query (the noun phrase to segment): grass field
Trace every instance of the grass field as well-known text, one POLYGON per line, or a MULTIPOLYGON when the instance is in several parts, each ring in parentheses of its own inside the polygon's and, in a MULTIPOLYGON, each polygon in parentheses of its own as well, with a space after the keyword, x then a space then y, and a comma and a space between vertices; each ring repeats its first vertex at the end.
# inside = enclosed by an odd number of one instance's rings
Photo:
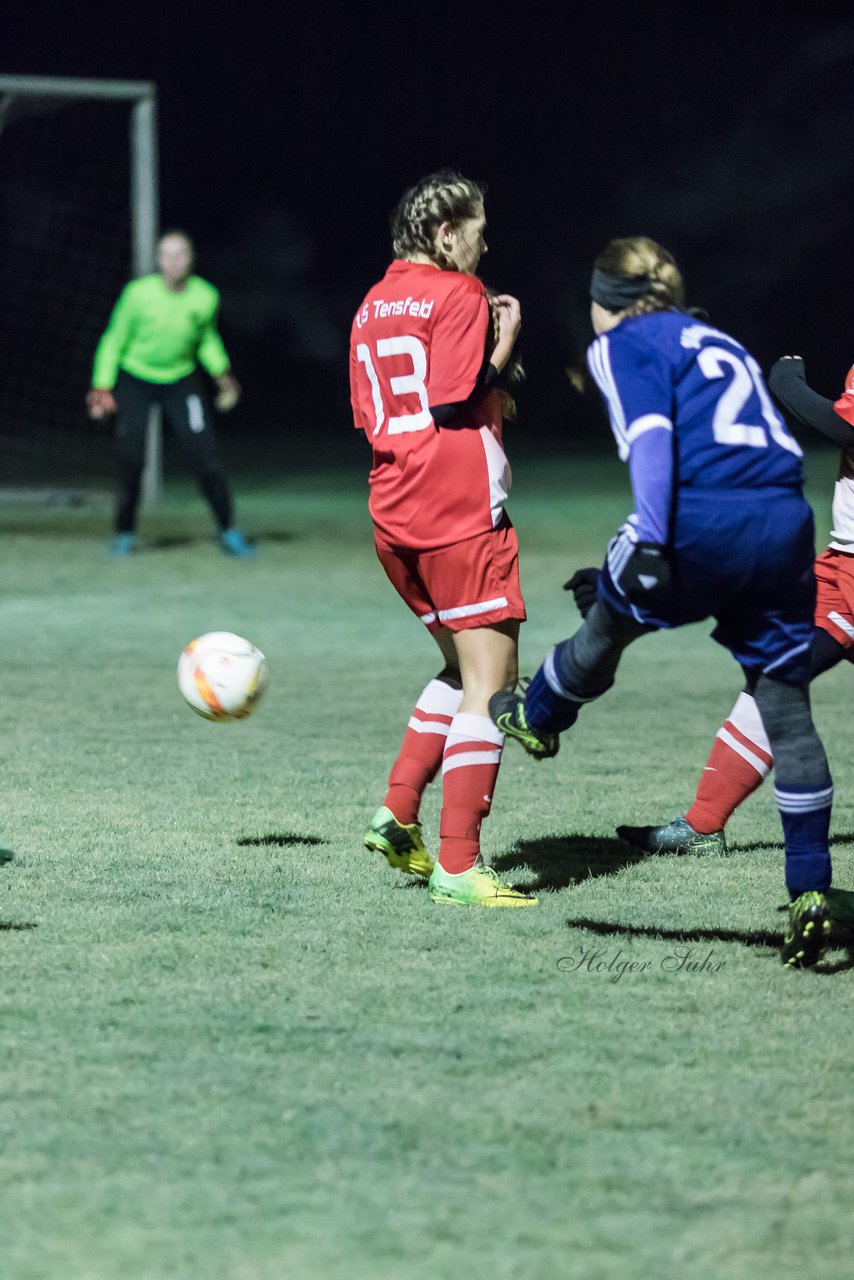
MULTIPOLYGON (((447 1277, 606 1280, 842 1280, 854 1257, 851 973, 841 952, 818 972, 784 973, 767 935, 781 932, 782 855, 770 788, 759 792, 731 822, 737 848, 728 858, 642 859, 612 837, 617 822, 668 819, 688 804, 712 735, 739 687, 738 669, 701 626, 644 640, 626 655, 617 691, 585 713, 556 761, 536 765, 508 747, 484 849, 498 867, 543 890, 538 910, 501 913, 440 909, 360 846, 414 698, 435 667, 430 643, 393 595, 373 557, 361 476, 328 474, 242 484, 239 515, 263 549, 256 563, 230 563, 213 548, 202 504, 179 486, 146 525, 149 548, 124 563, 103 555, 109 509, 0 509, 0 618, 3 643, 0 830, 18 855, 0 874, 3 993, 0 1026, 0 1273, 5 1280, 442 1280, 447 1277), (184 642, 219 627, 246 634, 269 654, 272 686, 252 721, 220 727, 198 720, 179 700, 173 670, 184 642)), ((523 633, 523 669, 529 672, 577 619, 559 585, 575 566, 595 562, 626 507, 626 473, 616 462, 563 461, 519 466, 511 509, 520 532, 530 621, 523 633)), ((813 700, 837 780, 834 851, 838 883, 854 885, 850 673, 846 666, 817 682, 813 700)), ((827 531, 833 457, 810 459, 820 538, 827 531)), ((439 796, 429 795, 424 822, 435 837, 439 796)))

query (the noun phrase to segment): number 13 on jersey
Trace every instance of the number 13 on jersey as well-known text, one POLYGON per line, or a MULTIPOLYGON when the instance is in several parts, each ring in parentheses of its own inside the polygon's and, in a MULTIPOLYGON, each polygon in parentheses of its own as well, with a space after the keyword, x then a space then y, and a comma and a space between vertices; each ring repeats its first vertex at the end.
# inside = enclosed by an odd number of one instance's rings
POLYGON ((429 408, 426 382, 427 370, 427 357, 424 345, 418 338, 408 335, 377 339, 373 355, 369 345, 363 341, 356 346, 356 357, 364 367, 370 384, 376 421, 371 437, 376 437, 385 426, 386 433, 392 435, 425 430, 434 423, 429 408), (393 357, 405 357, 412 367, 407 371, 383 375, 388 387, 385 398, 376 366, 393 357), (416 396, 421 408, 415 412, 396 412, 402 407, 398 402, 399 398, 416 396))

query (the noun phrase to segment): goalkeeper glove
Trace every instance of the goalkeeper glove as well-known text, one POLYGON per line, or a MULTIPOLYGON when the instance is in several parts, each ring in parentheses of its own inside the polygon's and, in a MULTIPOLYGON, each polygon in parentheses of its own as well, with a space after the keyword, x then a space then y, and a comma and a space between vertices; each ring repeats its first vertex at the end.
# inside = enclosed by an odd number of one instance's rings
POLYGON ((240 398, 241 390, 239 382, 230 371, 226 371, 215 379, 217 390, 215 401, 215 406, 218 412, 226 413, 235 407, 240 398))
POLYGON ((89 417, 94 420, 100 420, 117 412, 117 405, 111 390, 100 388, 91 388, 86 397, 86 405, 89 417))
POLYGON ((582 618, 585 618, 597 599, 600 569, 593 567, 576 570, 573 575, 564 585, 563 589, 572 592, 575 604, 582 618))
POLYGON ((619 586, 633 604, 653 608, 664 605, 671 599, 672 589, 671 570, 662 545, 650 542, 637 542, 619 577, 619 586))

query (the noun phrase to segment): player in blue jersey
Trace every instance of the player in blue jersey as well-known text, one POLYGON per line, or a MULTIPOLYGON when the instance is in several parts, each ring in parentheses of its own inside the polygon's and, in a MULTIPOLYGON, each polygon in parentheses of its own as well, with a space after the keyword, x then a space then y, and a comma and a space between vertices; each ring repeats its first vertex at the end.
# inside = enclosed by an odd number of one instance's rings
POLYGON ((556 754, 559 733, 573 725, 582 706, 610 689, 624 648, 643 634, 715 617, 714 636, 740 663, 765 725, 775 758, 776 796, 785 838, 787 886, 791 902, 782 962, 795 969, 817 963, 827 943, 832 926, 825 892, 832 882, 828 838, 833 789, 826 756, 812 720, 807 690, 815 592, 812 512, 803 495, 801 451, 774 407, 757 363, 737 340, 686 313, 682 278, 671 255, 648 238, 613 240, 594 263, 591 316, 597 337, 588 351, 588 365, 606 401, 620 456, 629 466, 635 509, 610 543, 596 586, 596 598, 578 631, 550 653, 523 696, 498 692, 489 704, 496 725, 537 757, 556 754))

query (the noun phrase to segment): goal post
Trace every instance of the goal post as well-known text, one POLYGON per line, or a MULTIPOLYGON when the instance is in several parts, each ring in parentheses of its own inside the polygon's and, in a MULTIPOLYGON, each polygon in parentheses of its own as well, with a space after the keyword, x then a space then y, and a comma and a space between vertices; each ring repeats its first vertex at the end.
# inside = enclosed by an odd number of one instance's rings
MULTIPOLYGON (((159 224, 157 91, 154 82, 138 81, 17 75, 0 75, 0 136, 12 119, 16 105, 54 100, 58 102, 101 102, 126 103, 130 110, 129 147, 130 251, 128 264, 134 277, 154 271, 159 224)), ((155 410, 150 416, 147 435, 146 466, 143 481, 143 499, 149 503, 156 501, 162 490, 162 448, 159 412, 155 410)))

